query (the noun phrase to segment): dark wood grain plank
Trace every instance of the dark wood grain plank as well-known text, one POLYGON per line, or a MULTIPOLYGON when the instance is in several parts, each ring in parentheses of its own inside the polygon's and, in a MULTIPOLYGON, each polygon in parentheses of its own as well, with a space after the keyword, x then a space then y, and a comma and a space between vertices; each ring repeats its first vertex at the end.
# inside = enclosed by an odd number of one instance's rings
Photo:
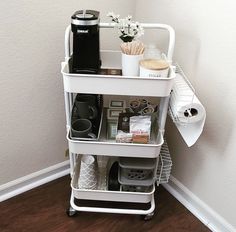
POLYGON ((157 208, 154 216, 152 220, 146 222, 142 220, 139 215, 123 215, 115 214, 93 213, 79 212, 76 217, 68 217, 65 212, 69 205, 70 189, 70 177, 66 176, 22 194, 6 201, 0 203, 0 232, 48 232, 73 232, 77 231, 82 232, 141 232, 192 232, 204 232, 210 230, 204 225, 172 196, 162 187, 158 188, 155 195, 157 208))

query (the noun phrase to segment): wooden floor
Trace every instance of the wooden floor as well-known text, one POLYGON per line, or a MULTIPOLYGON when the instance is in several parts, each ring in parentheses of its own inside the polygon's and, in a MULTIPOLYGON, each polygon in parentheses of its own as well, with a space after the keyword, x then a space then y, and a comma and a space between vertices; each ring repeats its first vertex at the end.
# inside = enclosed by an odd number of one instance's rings
POLYGON ((123 215, 113 214, 91 213, 80 212, 76 217, 68 217, 65 212, 69 205, 70 185, 69 187, 70 178, 67 176, 52 182, 0 203, 0 232, 45 232, 49 231, 56 232, 114 232, 144 232, 148 231, 153 232, 192 232, 200 232, 211 231, 206 227, 183 206, 162 187, 158 187, 156 197, 158 201, 156 212, 152 220, 145 222, 137 215, 123 215))

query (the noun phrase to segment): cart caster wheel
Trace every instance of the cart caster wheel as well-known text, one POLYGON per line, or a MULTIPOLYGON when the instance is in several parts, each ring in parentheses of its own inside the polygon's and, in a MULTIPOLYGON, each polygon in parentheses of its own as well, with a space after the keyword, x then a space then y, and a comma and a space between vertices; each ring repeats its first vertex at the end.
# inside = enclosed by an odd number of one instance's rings
POLYGON ((143 216, 143 220, 146 221, 148 221, 152 219, 154 215, 154 212, 151 213, 143 216))
POLYGON ((75 210, 71 207, 69 209, 68 208, 66 212, 69 217, 73 217, 77 215, 77 211, 75 210))

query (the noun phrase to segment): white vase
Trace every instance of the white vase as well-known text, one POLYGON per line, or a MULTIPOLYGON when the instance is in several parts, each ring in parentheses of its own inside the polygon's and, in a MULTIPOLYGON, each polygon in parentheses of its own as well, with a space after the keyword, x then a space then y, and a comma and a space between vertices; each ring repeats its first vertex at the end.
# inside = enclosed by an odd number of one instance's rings
POLYGON ((129 55, 122 53, 122 75, 125 76, 139 76, 139 63, 143 58, 143 54, 139 55, 129 55))

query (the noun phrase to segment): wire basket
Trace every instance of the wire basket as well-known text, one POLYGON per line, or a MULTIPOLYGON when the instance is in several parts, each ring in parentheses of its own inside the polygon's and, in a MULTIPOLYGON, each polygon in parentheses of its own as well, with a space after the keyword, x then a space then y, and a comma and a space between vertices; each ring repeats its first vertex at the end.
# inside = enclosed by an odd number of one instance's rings
POLYGON ((170 154, 166 140, 165 140, 161 148, 160 154, 160 158, 157 170, 157 174, 156 179, 157 177, 157 185, 165 183, 167 183, 169 180, 170 175, 172 167, 172 162, 170 154))

